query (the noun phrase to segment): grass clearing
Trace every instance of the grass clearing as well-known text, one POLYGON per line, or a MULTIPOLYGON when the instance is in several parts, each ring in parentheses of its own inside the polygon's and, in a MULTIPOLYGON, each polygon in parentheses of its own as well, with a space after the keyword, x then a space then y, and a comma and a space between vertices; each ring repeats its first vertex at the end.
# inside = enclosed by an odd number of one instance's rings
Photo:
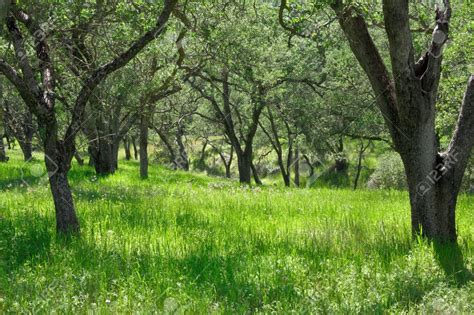
MULTIPOLYGON (((113 177, 96 178, 92 169, 75 165, 70 176, 82 229, 81 239, 64 240, 55 238, 53 206, 48 186, 40 181, 25 186, 21 180, 23 164, 18 153, 14 153, 11 162, 0 165, 0 313, 162 313, 290 313, 392 313, 409 312, 474 313, 474 283, 463 281, 463 275, 449 273, 449 259, 443 261, 434 251, 433 246, 423 241, 411 241, 408 194, 397 191, 358 191, 327 189, 286 189, 278 187, 240 187, 234 182, 202 175, 171 171, 155 166, 150 167, 150 178, 144 181, 139 179, 137 163, 121 161, 120 169, 113 177)), ((459 243, 466 269, 471 270, 474 259, 474 197, 460 196, 458 210, 459 243)), ((454 257, 455 253, 448 250, 445 257, 454 257)))

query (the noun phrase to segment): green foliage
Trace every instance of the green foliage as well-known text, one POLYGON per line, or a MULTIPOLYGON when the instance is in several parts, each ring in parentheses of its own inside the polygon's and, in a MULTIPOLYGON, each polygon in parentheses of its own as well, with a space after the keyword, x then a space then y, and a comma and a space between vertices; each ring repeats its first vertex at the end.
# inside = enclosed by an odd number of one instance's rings
MULTIPOLYGON (((20 153, 13 150, 11 163, 0 165, 1 190, 0 209, 0 313, 162 313, 415 313, 422 312, 445 313, 472 313, 473 282, 461 286, 441 268, 430 244, 412 241, 409 224, 409 203, 406 193, 393 191, 310 190, 263 188, 240 188, 235 183, 187 173, 173 172, 153 166, 148 181, 139 180, 136 162, 122 162, 118 174, 105 178, 95 178, 92 168, 73 166, 71 180, 82 226, 82 238, 70 240, 54 238, 54 213, 47 186, 20 187, 19 183, 20 153)), ((458 216, 461 251, 468 266, 474 262, 471 206, 474 199, 463 196, 459 199, 458 216)))
POLYGON ((406 189, 407 186, 406 181, 406 177, 403 164, 398 154, 393 153, 389 153, 381 156, 378 161, 378 165, 373 174, 370 176, 368 184, 367 184, 369 188, 386 189, 406 189))

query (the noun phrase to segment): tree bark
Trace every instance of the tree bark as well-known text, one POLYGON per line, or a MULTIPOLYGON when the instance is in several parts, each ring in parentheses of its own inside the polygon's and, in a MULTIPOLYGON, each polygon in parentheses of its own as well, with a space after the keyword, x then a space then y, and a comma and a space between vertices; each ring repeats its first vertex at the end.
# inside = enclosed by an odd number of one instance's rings
POLYGON ((393 75, 390 75, 369 32, 363 16, 350 5, 344 5, 342 0, 338 0, 331 5, 338 15, 339 23, 347 38, 354 54, 367 75, 377 98, 377 103, 383 115, 396 149, 400 155, 404 164, 409 189, 412 230, 415 235, 423 235, 430 239, 445 242, 456 242, 455 211, 457 199, 462 179, 474 142, 474 76, 471 75, 460 112, 455 133, 447 150, 441 153, 435 130, 436 100, 441 71, 442 49, 447 39, 451 12, 450 1, 444 1, 445 10, 436 9, 436 26, 427 52, 416 63, 414 59, 414 48, 410 31, 410 21, 408 9, 408 1, 383 0, 384 19, 388 41, 393 75))
POLYGON ((123 140, 123 142, 125 153, 125 159, 128 161, 132 160, 131 159, 130 143, 130 139, 127 137, 126 136, 123 140))
POLYGON ((8 157, 7 157, 5 148, 4 143, 4 139, 3 135, 0 134, 0 162, 6 162, 8 161, 8 157))
MULTIPOLYGON (((8 158, 7 157, 4 143, 5 131, 6 130, 4 120, 4 112, 2 107, 0 107, 0 162, 4 162, 8 161, 8 158)), ((1 93, 1 88, 0 91, 1 93)))
POLYGON ((134 157, 135 160, 138 160, 138 152, 136 143, 136 139, 135 137, 131 137, 131 141, 133 149, 134 157))
POLYGON ((79 165, 82 166, 84 165, 84 161, 79 152, 76 149, 76 153, 75 151, 74 156, 79 165))
POLYGON ((143 180, 144 179, 148 178, 148 143, 148 126, 149 128, 148 119, 149 118, 144 115, 141 117, 140 126, 140 144, 139 148, 140 152, 140 176, 143 180))
POLYGON ((40 126, 44 126, 45 133, 43 137, 43 141, 45 153, 45 163, 55 208, 56 218, 56 226, 57 232, 65 235, 72 234, 79 234, 80 230, 78 218, 77 218, 72 195, 67 176, 70 166, 70 160, 67 153, 62 150, 61 142, 57 139, 58 131, 57 119, 53 116, 48 119, 40 121, 40 126))
POLYGON ((79 222, 77 218, 73 201, 72 195, 68 181, 67 173, 61 172, 56 172, 49 178, 56 214, 56 228, 59 233, 64 234, 78 234, 80 230, 79 222))
POLYGON ((231 169, 233 158, 234 149, 231 145, 231 150, 230 152, 229 159, 226 163, 224 160, 225 169, 226 173, 226 178, 231 178, 231 169))
POLYGON ((252 161, 251 166, 251 168, 255 183, 258 185, 263 185, 263 184, 260 178, 259 177, 257 169, 253 163, 252 161))
POLYGON ((300 178, 299 161, 300 157, 299 156, 299 149, 300 148, 296 147, 295 152, 294 170, 295 174, 294 177, 294 182, 296 187, 300 187, 300 178))
POLYGON ((357 190, 359 180, 362 168, 362 165, 363 155, 366 150, 369 146, 370 144, 370 140, 366 146, 363 144, 363 140, 361 140, 360 148, 359 150, 357 167, 356 174, 354 182, 353 190, 357 190))
POLYGON ((180 123, 177 128, 176 139, 176 140, 178 147, 179 164, 179 168, 185 171, 189 171, 189 160, 185 145, 184 144, 183 140, 184 132, 184 128, 180 123))
POLYGON ((240 183, 246 184, 250 184, 251 182, 251 167, 252 161, 251 163, 252 158, 251 155, 243 153, 237 153, 238 167, 239 175, 239 179, 240 183))
POLYGON ((32 159, 32 150, 33 152, 32 145, 32 140, 31 138, 25 141, 21 140, 18 139, 19 144, 22 152, 23 154, 24 161, 28 161, 32 159))

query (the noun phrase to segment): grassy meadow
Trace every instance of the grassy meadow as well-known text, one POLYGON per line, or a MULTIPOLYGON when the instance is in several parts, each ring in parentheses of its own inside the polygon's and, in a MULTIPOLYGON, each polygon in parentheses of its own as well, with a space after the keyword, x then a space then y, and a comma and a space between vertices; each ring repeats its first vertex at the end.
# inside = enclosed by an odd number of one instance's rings
POLYGON ((196 314, 217 313, 434 313, 445 314, 474 312, 474 282, 468 281, 474 261, 474 197, 460 196, 458 211, 459 249, 439 248, 422 240, 411 240, 408 197, 404 191, 385 191, 282 188, 278 186, 240 187, 236 182, 197 174, 172 171, 152 165, 149 180, 139 180, 137 161, 120 161, 120 169, 114 176, 98 179, 91 168, 74 165, 70 178, 82 227, 81 238, 67 240, 56 237, 53 208, 48 185, 25 175, 19 153, 10 151, 11 161, 0 165, 0 313, 65 313, 78 314, 135 313, 196 314))

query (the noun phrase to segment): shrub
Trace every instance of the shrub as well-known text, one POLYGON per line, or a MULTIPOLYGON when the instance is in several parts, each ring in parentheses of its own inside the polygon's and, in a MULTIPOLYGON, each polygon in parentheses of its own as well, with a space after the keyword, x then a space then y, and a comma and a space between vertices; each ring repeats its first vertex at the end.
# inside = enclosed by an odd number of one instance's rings
POLYGON ((395 153, 389 153, 381 156, 378 160, 378 165, 377 167, 370 177, 367 184, 368 188, 373 189, 396 189, 400 190, 407 189, 406 177, 403 164, 400 157, 395 153))

